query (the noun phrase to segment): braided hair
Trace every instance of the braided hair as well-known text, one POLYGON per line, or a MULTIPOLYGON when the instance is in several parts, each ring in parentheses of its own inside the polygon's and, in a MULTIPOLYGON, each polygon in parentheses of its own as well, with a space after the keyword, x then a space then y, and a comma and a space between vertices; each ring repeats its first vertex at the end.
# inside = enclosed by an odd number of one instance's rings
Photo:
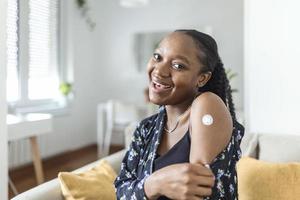
POLYGON ((229 106, 229 110, 232 117, 235 122, 236 118, 234 104, 232 98, 232 91, 227 77, 225 71, 221 58, 219 57, 217 44, 215 40, 210 36, 201 32, 194 30, 187 30, 181 29, 174 32, 181 32, 191 37, 196 43, 200 51, 198 56, 200 61, 203 65, 202 69, 199 73, 211 72, 213 74, 209 80, 203 87, 199 87, 198 90, 201 93, 208 91, 213 92, 221 98, 225 104, 229 106))

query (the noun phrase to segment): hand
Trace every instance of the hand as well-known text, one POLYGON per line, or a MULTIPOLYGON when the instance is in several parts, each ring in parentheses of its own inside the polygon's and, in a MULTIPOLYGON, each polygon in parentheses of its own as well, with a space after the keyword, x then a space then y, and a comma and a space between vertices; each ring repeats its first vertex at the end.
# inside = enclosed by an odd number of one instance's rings
POLYGON ((179 164, 174 164, 163 168, 157 171, 152 174, 146 179, 144 187, 146 195, 150 199, 155 199, 163 195, 169 197, 167 198, 184 200, 186 199, 193 200, 198 200, 211 195, 214 182, 214 176, 211 170, 207 168, 200 164, 183 163, 179 164))

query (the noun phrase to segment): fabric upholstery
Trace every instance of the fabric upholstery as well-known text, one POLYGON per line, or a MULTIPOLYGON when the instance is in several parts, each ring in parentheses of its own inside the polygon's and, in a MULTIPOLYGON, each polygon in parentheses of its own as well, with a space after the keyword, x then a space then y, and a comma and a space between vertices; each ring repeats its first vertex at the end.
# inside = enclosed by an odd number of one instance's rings
POLYGON ((237 163, 238 184, 239 199, 244 200, 291 200, 300 199, 300 192, 299 188, 300 184, 300 163, 295 162, 291 163, 275 163, 257 160, 253 158, 248 157, 244 157, 237 163))
POLYGON ((103 199, 110 200, 115 200, 116 198, 113 182, 117 176, 115 172, 106 160, 101 160, 98 165, 89 170, 80 173, 66 172, 60 172, 58 176, 60 181, 62 193, 66 200, 78 200, 87 199, 99 200, 103 199))

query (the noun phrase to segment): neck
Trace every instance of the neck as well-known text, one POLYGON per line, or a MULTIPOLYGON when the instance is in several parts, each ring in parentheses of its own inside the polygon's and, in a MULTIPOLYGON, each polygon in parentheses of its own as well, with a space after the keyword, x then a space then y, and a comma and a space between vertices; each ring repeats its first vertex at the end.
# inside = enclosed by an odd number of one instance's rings
POLYGON ((184 123, 188 119, 189 113, 189 111, 187 111, 191 105, 193 101, 194 100, 189 100, 182 103, 174 105, 167 105, 165 106, 167 115, 167 121, 168 127, 173 127, 175 124, 179 116, 181 117, 181 119, 179 123, 180 124, 184 123), (184 113, 185 112, 187 113, 184 113))

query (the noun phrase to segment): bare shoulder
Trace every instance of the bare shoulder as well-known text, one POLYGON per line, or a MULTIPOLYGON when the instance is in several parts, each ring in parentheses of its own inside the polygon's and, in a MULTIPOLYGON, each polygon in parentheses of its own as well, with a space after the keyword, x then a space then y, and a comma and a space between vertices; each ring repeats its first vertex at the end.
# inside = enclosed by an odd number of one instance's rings
POLYGON ((194 108, 196 106, 203 106, 203 105, 215 107, 213 106, 225 106, 226 109, 226 105, 225 104, 219 96, 212 92, 208 92, 210 91, 203 93, 194 99, 193 104, 194 108))
POLYGON ((222 124, 226 125, 227 123, 228 127, 232 127, 234 125, 233 124, 230 112, 229 112, 228 108, 220 97, 212 92, 205 92, 195 98, 192 104, 191 112, 197 115, 202 115, 207 114, 212 115, 212 117, 216 120, 214 120, 217 124, 215 125, 221 125, 221 124, 216 122, 223 122, 222 124))
POLYGON ((204 92, 194 100, 192 104, 190 116, 191 124, 190 131, 192 140, 191 143, 191 149, 190 158, 191 162, 198 163, 209 163, 225 148, 229 141, 231 137, 233 128, 233 124, 231 116, 229 110, 225 104, 219 96, 211 92, 204 92))

